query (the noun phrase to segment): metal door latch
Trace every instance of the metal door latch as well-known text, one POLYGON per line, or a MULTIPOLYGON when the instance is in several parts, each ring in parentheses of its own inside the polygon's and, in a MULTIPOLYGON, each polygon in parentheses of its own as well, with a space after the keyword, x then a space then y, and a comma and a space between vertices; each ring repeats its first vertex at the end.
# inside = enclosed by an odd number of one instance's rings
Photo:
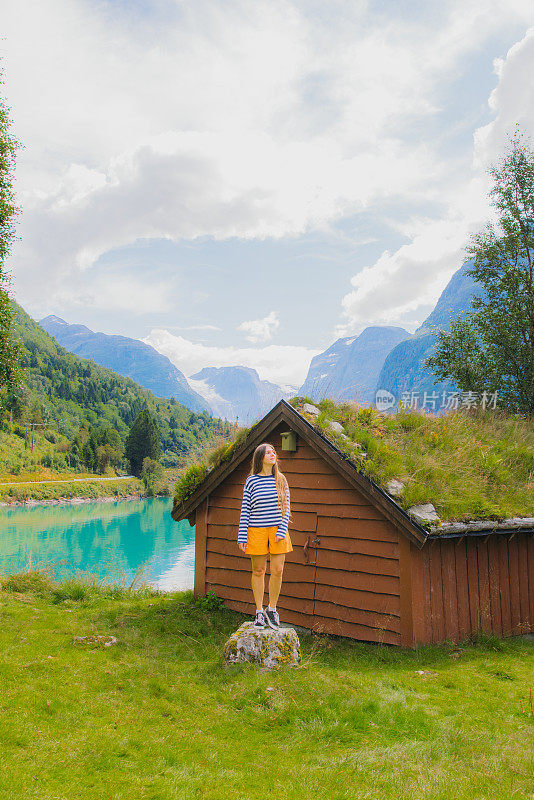
MULTIPOLYGON (((308 536, 305 545, 304 543, 303 552, 306 565, 315 565, 318 561, 309 561, 310 536, 308 536)), ((320 539, 316 537, 311 542, 311 546, 316 547, 320 543, 320 539)))

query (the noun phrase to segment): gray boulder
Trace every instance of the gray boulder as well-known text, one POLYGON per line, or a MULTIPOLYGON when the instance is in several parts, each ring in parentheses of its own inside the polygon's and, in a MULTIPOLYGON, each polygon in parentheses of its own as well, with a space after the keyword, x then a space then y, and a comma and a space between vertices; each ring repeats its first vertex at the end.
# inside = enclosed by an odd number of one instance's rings
POLYGON ((404 483, 397 479, 394 478, 389 480, 385 486, 385 490, 391 495, 395 497, 401 496, 405 488, 404 483))
POLYGON ((343 426, 339 423, 335 421, 330 421, 329 425, 332 430, 337 433, 343 434, 344 430, 343 426))
POLYGON ((296 631, 292 628, 281 627, 277 630, 267 628, 262 630, 254 629, 252 621, 247 621, 240 626, 230 637, 224 646, 223 656, 225 664, 249 662, 257 664, 266 669, 276 668, 282 665, 295 666, 301 663, 300 643, 296 631))
POLYGON ((419 523, 430 521, 431 522, 441 522, 432 503, 425 503, 427 504, 414 505, 407 510, 410 515, 419 523))
POLYGON ((315 406, 309 403, 304 403, 302 407, 302 411, 309 414, 316 416, 320 415, 320 410, 315 406))

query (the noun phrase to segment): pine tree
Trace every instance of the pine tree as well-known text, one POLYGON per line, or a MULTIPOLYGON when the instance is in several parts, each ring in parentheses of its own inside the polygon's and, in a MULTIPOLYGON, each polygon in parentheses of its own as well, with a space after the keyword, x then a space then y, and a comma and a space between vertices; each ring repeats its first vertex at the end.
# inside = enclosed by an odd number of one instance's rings
POLYGON ((125 455, 129 460, 132 474, 138 476, 141 474, 144 458, 148 457, 155 460, 159 458, 161 452, 160 443, 160 433, 156 422, 147 409, 143 409, 138 414, 131 428, 126 441, 125 450, 125 455))

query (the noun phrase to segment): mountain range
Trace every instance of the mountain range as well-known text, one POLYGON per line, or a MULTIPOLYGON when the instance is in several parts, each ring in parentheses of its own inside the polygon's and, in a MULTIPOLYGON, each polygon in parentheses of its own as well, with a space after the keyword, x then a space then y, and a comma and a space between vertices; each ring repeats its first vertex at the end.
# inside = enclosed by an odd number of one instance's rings
POLYGON ((157 397, 173 398, 191 410, 197 412, 208 411, 211 415, 247 426, 260 418, 282 398, 286 399, 296 393, 296 385, 293 392, 285 390, 273 383, 260 379, 256 370, 246 366, 207 367, 187 378, 168 358, 146 343, 129 337, 95 332, 81 324, 71 324, 56 315, 49 315, 39 321, 39 325, 51 335, 68 351, 83 358, 90 358, 96 363, 134 381, 148 389, 157 397))
POLYGON ((214 416, 225 418, 233 422, 237 419, 238 425, 248 426, 258 419, 262 418, 281 398, 288 399, 296 394, 296 386, 294 391, 283 391, 280 386, 265 380, 260 380, 258 373, 255 369, 243 366, 219 367, 206 367, 187 378, 197 392, 208 398, 212 408, 214 416))
POLYGON ((436 402, 434 406, 427 403, 426 410, 438 410, 444 394, 458 389, 449 381, 440 381, 422 364, 435 348, 437 330, 448 330, 452 321, 462 312, 469 310, 472 297, 482 295, 482 287, 465 271, 473 264, 469 259, 454 274, 440 296, 433 310, 414 334, 410 334, 402 328, 382 326, 368 327, 358 336, 339 339, 324 352, 313 359, 306 379, 299 391, 300 395, 306 395, 318 402, 324 397, 336 400, 352 400, 363 405, 374 404, 377 390, 389 393, 395 399, 390 408, 397 408, 400 399, 407 400, 406 392, 418 407, 422 406, 425 391, 429 394, 435 392, 436 402))
POLYGON ((434 309, 413 334, 398 326, 369 326, 358 335, 338 339, 322 353, 312 358, 306 378, 301 387, 281 387, 260 377, 255 369, 241 365, 221 367, 206 367, 187 377, 165 356, 146 343, 127 337, 94 332, 84 325, 70 323, 52 314, 38 323, 70 352, 93 361, 135 381, 153 392, 157 397, 174 398, 193 412, 207 411, 214 416, 247 426, 263 416, 282 398, 288 399, 297 394, 307 396, 316 401, 326 397, 338 402, 351 400, 363 405, 374 405, 377 389, 392 397, 391 407, 397 407, 400 399, 414 393, 418 407, 422 404, 425 391, 439 397, 455 388, 450 381, 438 381, 422 364, 433 350, 436 340, 436 330, 447 330, 458 314, 469 309, 473 297, 481 293, 481 286, 465 273, 472 262, 467 260, 452 277, 439 298, 434 309))
POLYGON ((299 391, 299 395, 308 396, 318 401, 325 396, 335 401, 353 400, 363 405, 367 405, 374 401, 375 389, 381 368, 387 356, 397 344, 411 335, 401 327, 369 326, 359 335, 339 339, 325 351, 312 359, 306 379, 299 391))
POLYGON ((483 289, 466 271, 473 263, 469 260, 454 274, 440 296, 434 309, 412 336, 401 342, 387 355, 378 378, 376 388, 388 391, 396 398, 396 406, 403 392, 413 393, 419 408, 423 402, 425 391, 429 395, 436 393, 436 407, 427 404, 426 409, 431 411, 440 409, 445 393, 456 391, 457 387, 450 381, 440 381, 428 370, 423 367, 423 362, 432 354, 436 340, 436 330, 449 330, 451 323, 462 312, 469 310, 472 297, 483 295, 483 289))

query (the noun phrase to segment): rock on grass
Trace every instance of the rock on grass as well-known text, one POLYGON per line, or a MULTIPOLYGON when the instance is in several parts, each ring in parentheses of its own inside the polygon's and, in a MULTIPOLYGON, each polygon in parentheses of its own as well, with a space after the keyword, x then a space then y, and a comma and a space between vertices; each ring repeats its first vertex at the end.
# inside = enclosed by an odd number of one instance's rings
POLYGON ((277 630, 267 628, 263 630, 253 628, 253 621, 246 621, 230 637, 224 646, 223 656, 225 664, 249 662, 257 664, 266 669, 278 667, 282 665, 295 666, 301 663, 300 643, 296 631, 292 628, 286 628, 282 627, 277 630))

